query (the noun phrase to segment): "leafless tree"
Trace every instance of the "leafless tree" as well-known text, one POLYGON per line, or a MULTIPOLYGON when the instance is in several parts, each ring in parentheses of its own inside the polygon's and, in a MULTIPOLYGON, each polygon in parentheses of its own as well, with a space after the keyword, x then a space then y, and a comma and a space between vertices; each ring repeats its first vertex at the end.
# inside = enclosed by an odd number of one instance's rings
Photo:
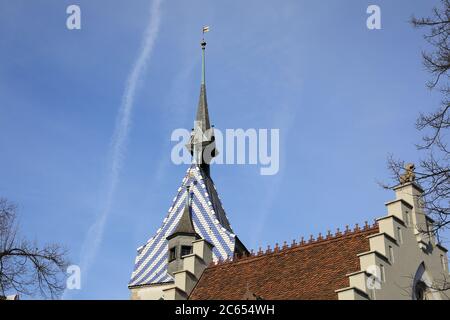
POLYGON ((60 246, 56 244, 51 244, 40 247, 35 243, 30 242, 20 236, 17 223, 16 206, 4 198, 0 198, 0 296, 5 296, 9 293, 20 294, 31 296, 39 295, 44 298, 56 298, 61 294, 65 287, 65 271, 68 264, 66 260, 66 251, 60 246))
MULTIPOLYGON (((430 52, 422 52, 424 66, 431 76, 431 80, 426 84, 430 89, 439 91, 442 96, 440 105, 434 110, 420 114, 416 123, 417 129, 423 132, 423 141, 417 145, 418 150, 423 153, 423 157, 415 171, 416 180, 425 191, 423 201, 425 210, 436 221, 431 231, 439 237, 439 231, 450 227, 450 210, 449 206, 450 184, 450 169, 449 165, 450 151, 447 146, 448 132, 450 121, 449 111, 450 105, 449 71, 450 67, 450 47, 449 43, 450 31, 450 0, 441 0, 441 6, 434 8, 431 17, 423 18, 412 17, 411 22, 415 28, 421 28, 426 30, 425 37, 431 48, 430 52)), ((403 161, 395 159, 391 156, 388 160, 388 167, 394 180, 399 181, 404 165, 403 161)))

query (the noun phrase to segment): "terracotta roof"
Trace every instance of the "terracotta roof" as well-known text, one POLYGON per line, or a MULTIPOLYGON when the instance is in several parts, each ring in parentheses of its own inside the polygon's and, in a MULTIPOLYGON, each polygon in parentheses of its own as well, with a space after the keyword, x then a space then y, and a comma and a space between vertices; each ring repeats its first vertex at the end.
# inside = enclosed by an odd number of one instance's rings
POLYGON ((249 292, 262 299, 272 300, 279 299, 338 299, 335 290, 350 286, 346 274, 359 271, 360 267, 358 254, 369 250, 369 241, 366 237, 379 232, 378 225, 370 226, 366 225, 362 230, 357 227, 353 230, 346 229, 343 233, 338 232, 334 235, 329 234, 323 238, 320 234, 317 240, 303 241, 298 244, 294 243, 290 246, 285 245, 281 248, 276 247, 272 250, 268 249, 265 253, 259 252, 250 256, 209 266, 204 272, 189 298, 193 300, 221 299, 228 300, 242 300, 249 292))

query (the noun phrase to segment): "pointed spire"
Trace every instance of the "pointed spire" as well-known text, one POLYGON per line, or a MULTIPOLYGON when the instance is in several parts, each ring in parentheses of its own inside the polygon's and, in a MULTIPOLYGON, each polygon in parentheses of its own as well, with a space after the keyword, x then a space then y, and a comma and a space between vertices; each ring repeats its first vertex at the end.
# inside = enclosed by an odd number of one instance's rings
POLYGON ((192 220, 192 211, 190 201, 190 188, 188 185, 186 188, 187 193, 185 207, 177 226, 172 234, 167 237, 168 240, 174 237, 179 234, 188 235, 192 235, 196 237, 196 238, 200 238, 200 236, 196 233, 192 220))
POLYGON ((202 53, 202 70, 201 87, 197 111, 196 118, 194 124, 194 128, 191 134, 190 140, 187 146, 188 149, 195 161, 205 172, 209 177, 209 164, 211 161, 218 153, 215 146, 215 140, 213 128, 210 123, 208 108, 206 91, 205 68, 205 56, 206 42, 203 38, 201 43, 202 53))
POLYGON ((210 140, 211 136, 206 135, 207 130, 211 129, 207 101, 206 91, 205 72, 205 55, 206 41, 203 39, 201 43, 202 51, 202 72, 201 87, 199 101, 197 110, 196 121, 195 125, 200 127, 203 133, 205 133, 207 139, 210 140))

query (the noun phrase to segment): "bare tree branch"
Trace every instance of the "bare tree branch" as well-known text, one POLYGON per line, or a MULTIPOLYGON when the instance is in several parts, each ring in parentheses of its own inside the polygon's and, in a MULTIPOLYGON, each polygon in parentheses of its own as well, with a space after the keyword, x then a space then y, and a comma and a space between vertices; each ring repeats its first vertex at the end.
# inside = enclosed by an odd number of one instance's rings
POLYGON ((36 243, 31 243, 24 239, 19 239, 18 234, 18 227, 16 221, 16 206, 4 199, 0 198, 0 295, 4 296, 9 292, 19 293, 32 296, 38 294, 44 298, 55 298, 59 297, 65 287, 65 271, 68 264, 65 257, 67 253, 62 247, 56 244, 50 244, 39 248, 36 243))
MULTIPOLYGON (((423 153, 422 159, 418 165, 414 167, 415 182, 419 184, 424 191, 422 202, 426 213, 435 221, 429 230, 420 230, 424 232, 431 232, 439 239, 439 232, 450 227, 450 160, 450 153, 447 145, 448 141, 448 130, 450 126, 450 88, 449 83, 450 57, 450 0, 441 0, 441 6, 433 9, 431 17, 412 18, 411 23, 414 27, 426 30, 425 39, 431 47, 430 52, 422 52, 423 65, 431 76, 431 80, 427 84, 428 88, 438 91, 442 96, 440 106, 433 110, 429 110, 419 115, 416 124, 416 128, 423 133, 422 142, 417 145, 418 150, 423 153)), ((387 164, 393 184, 383 184, 382 186, 389 189, 402 182, 403 171, 405 167, 404 161, 389 156, 387 164)), ((447 280, 442 290, 450 288, 447 280)))

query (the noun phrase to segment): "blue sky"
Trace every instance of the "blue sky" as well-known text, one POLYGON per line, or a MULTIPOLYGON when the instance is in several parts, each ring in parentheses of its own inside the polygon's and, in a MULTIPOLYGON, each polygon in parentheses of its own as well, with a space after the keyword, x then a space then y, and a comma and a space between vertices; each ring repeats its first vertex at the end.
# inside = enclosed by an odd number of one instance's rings
MULTIPOLYGON (((128 299, 127 286, 137 249, 160 227, 187 167, 172 164, 170 135, 175 128, 192 128, 200 86, 200 33, 202 25, 210 25, 207 53, 207 88, 211 120, 217 128, 280 128, 280 172, 273 176, 261 176, 256 165, 222 165, 211 168, 212 175, 234 230, 249 249, 270 245, 374 219, 385 214, 384 203, 392 199, 394 194, 379 187, 376 181, 387 180, 386 159, 389 154, 414 162, 420 159, 415 147, 421 136, 413 127, 418 113, 438 106, 439 95, 426 89, 427 74, 422 67, 420 52, 427 48, 420 30, 415 30, 407 23, 412 14, 427 15, 438 1, 367 1, 359 0, 331 1, 183 1, 163 1, 158 14, 159 28, 147 65, 136 88, 130 125, 117 181, 98 249, 86 274, 82 273, 82 290, 69 292, 68 299, 128 299), (368 30, 366 9, 369 4, 378 4, 382 11, 382 30, 368 30)), ((0 195, 18 203, 23 234, 42 243, 58 242, 68 246, 73 264, 82 261, 82 247, 90 228, 105 209, 111 187, 112 139, 127 80, 139 54, 152 11, 152 0, 50 1, 0 0, 0 195), (82 13, 82 30, 70 31, 66 28, 66 7, 78 3, 82 13)))

